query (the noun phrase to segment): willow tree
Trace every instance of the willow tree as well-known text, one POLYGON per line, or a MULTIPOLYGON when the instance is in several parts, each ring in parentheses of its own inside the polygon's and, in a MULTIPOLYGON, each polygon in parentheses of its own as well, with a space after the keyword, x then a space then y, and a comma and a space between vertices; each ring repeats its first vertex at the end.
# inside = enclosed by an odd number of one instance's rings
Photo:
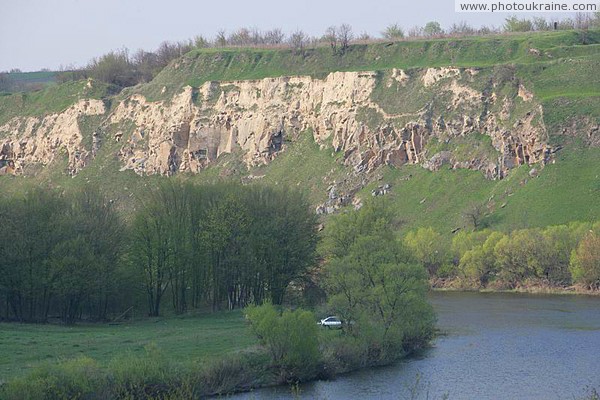
POLYGON ((430 339, 433 331, 434 314, 426 299, 427 285, 427 273, 423 267, 414 261, 397 237, 393 229, 393 218, 384 201, 375 201, 367 204, 358 212, 333 218, 333 223, 326 229, 323 248, 325 283, 329 307, 350 323, 344 329, 357 338, 362 339, 377 357, 398 356, 398 351, 409 351, 422 345, 430 339))

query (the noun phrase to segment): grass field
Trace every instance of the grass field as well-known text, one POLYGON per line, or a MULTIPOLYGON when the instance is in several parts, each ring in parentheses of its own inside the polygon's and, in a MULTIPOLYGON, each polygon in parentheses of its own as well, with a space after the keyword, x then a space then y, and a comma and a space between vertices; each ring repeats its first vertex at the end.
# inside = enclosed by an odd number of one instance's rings
POLYGON ((248 348, 257 344, 257 340, 246 323, 241 311, 191 316, 148 319, 115 325, 101 324, 80 324, 73 326, 45 325, 6 323, 0 323, 0 382, 26 373, 32 368, 44 363, 52 363, 81 356, 89 356, 105 366, 110 360, 129 354, 142 355, 147 347, 155 348, 173 361, 180 362, 194 361, 216 357, 248 348))

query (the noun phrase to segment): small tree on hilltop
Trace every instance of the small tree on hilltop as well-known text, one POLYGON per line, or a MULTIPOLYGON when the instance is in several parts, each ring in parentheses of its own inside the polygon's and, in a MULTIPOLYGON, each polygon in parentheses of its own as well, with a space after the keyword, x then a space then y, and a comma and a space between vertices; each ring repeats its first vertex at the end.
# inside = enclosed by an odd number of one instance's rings
POLYGON ((430 21, 425 25, 423 29, 423 33, 424 35, 429 37, 441 35, 444 32, 439 23, 435 21, 430 21))
POLYGON ((226 31, 224 30, 219 30, 215 38, 215 45, 219 47, 226 47, 228 44, 226 33, 226 31))
POLYGON ((533 30, 533 24, 531 20, 525 19, 520 19, 513 15, 505 19, 504 30, 507 32, 527 32, 533 30))
POLYGON ((404 32, 402 28, 396 23, 395 23, 386 27, 386 28, 382 33, 383 37, 386 39, 395 40, 404 38, 404 32))
POLYGON ((337 52, 338 40, 338 34, 337 29, 335 26, 332 26, 328 27, 323 38, 324 41, 328 42, 334 54, 335 53, 337 52))
POLYGON ((352 27, 348 24, 343 24, 339 27, 338 32, 338 34, 341 50, 342 53, 346 52, 349 47, 351 41, 353 40, 354 36, 352 29, 352 27))
POLYGON ((308 40, 308 38, 304 32, 300 30, 297 30, 290 35, 289 39, 289 43, 293 51, 299 54, 303 52, 305 47, 308 40))

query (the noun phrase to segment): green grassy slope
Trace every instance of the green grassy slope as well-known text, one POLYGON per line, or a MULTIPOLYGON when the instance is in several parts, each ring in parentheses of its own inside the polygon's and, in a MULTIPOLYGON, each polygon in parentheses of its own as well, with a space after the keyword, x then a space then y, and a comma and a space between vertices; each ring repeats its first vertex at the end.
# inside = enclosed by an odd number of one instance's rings
POLYGON ((299 54, 291 50, 247 49, 205 49, 195 50, 169 65, 150 83, 136 90, 154 99, 169 98, 185 85, 198 86, 207 81, 216 80, 230 80, 257 79, 287 75, 301 75, 320 76, 335 71, 352 71, 381 70, 395 68, 435 67, 452 65, 457 67, 486 66, 508 63, 534 63, 553 60, 559 57, 577 57, 600 54, 600 31, 591 31, 586 34, 574 31, 532 33, 503 36, 386 42, 351 46, 345 54, 335 54, 327 47, 308 49, 299 54), (531 53, 530 49, 541 51, 539 56, 531 53))
POLYGON ((596 221, 600 219, 600 149, 570 149, 566 150, 557 157, 556 163, 545 166, 536 178, 528 175, 531 167, 525 166, 513 170, 507 178, 501 181, 488 181, 478 172, 463 170, 454 171, 445 169, 435 172, 428 171, 418 166, 409 166, 398 169, 386 168, 383 180, 369 185, 358 194, 363 198, 368 198, 373 188, 383 183, 391 183, 392 189, 389 198, 405 229, 432 226, 447 234, 457 228, 473 229, 463 213, 475 204, 485 205, 486 215, 484 223, 495 229, 510 230, 528 227, 540 227, 574 221, 596 221))
POLYGON ((15 93, 10 95, 0 96, 0 126, 15 116, 39 116, 47 114, 61 112, 81 99, 89 98, 96 99, 107 98, 112 92, 114 88, 102 83, 95 82, 89 87, 85 81, 80 81, 76 82, 69 82, 58 85, 51 85, 42 90, 30 92, 15 93))

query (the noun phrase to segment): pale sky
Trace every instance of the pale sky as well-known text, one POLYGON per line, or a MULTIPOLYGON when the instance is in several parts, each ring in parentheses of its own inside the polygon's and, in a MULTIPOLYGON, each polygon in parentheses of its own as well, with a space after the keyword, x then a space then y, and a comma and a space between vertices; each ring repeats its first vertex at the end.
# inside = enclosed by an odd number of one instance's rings
MULTIPOLYGON (((299 28, 311 35, 321 35, 328 26, 349 23, 357 34, 364 31, 376 37, 388 24, 397 23, 405 29, 434 20, 446 28, 454 22, 465 21, 474 26, 489 25, 501 26, 508 14, 454 13, 454 0, 300 0, 292 2, 281 0, 217 0, 213 1, 195 0, 0 0, 0 71, 18 68, 24 71, 32 71, 44 68, 56 69, 63 65, 83 66, 91 59, 112 50, 125 47, 133 51, 138 49, 153 50, 164 40, 175 41, 189 39, 199 34, 212 38, 220 28, 230 32, 241 27, 255 27, 262 30, 281 28, 286 34, 299 28)), ((521 13, 520 17, 532 15, 521 13)), ((551 15, 555 18, 561 14, 551 15)))

